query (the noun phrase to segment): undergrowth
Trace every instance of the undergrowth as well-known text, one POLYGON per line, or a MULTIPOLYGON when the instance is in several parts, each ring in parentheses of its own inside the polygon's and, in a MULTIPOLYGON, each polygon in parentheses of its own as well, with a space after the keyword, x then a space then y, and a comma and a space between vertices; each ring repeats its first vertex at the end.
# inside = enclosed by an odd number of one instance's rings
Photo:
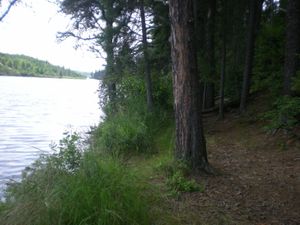
POLYGON ((66 137, 61 146, 58 154, 43 156, 34 164, 24 172, 21 182, 16 182, 10 183, 5 193, 6 201, 1 205, 0 220, 0 224, 19 225, 29 224, 32 225, 76 225, 80 224, 85 225, 126 225, 151 224, 150 213, 150 201, 147 197, 148 186, 136 177, 131 170, 123 165, 120 161, 108 157, 100 158, 90 151, 81 156, 79 165, 68 162, 77 162, 78 159, 76 154, 68 154, 74 151, 70 146, 70 141, 73 145, 76 139, 72 135, 66 137))
POLYGON ((203 192, 204 190, 204 186, 199 184, 193 179, 190 178, 191 172, 192 172, 190 168, 186 163, 178 161, 169 160, 167 161, 161 162, 161 163, 157 165, 156 170, 161 171, 165 174, 166 178, 166 184, 168 191, 170 195, 176 197, 180 196, 181 193, 188 192, 199 192, 197 191, 203 192))
MULTIPOLYGON (((156 210, 154 206, 160 199, 143 173, 146 169, 142 168, 138 170, 127 163, 128 156, 133 156, 137 153, 150 156, 162 149, 155 147, 161 128, 169 126, 170 116, 169 107, 163 107, 158 104, 152 112, 148 112, 144 97, 139 92, 144 90, 141 85, 143 80, 133 83, 125 80, 119 88, 123 92, 117 94, 118 100, 114 104, 106 103, 103 108, 106 113, 105 120, 92 131, 88 140, 83 140, 77 133, 67 133, 57 146, 52 146, 54 153, 50 155, 43 155, 31 166, 24 170, 21 181, 9 183, 5 193, 5 202, 0 204, 0 224, 15 225, 136 225, 153 224, 154 220, 160 220, 155 215, 161 210, 156 210)), ((177 191, 190 191, 196 189, 194 183, 182 178, 180 174, 173 173, 169 183, 177 191)), ((155 98, 165 102, 169 97, 168 90, 160 87, 155 93, 155 98)), ((168 135, 159 145, 163 148, 167 147, 171 149, 172 143, 168 135)))
POLYGON ((300 97, 295 97, 283 96, 279 98, 278 98, 273 105, 272 109, 267 112, 263 114, 263 120, 267 120, 269 122, 267 126, 265 126, 266 131, 270 131, 279 130, 277 129, 289 130, 298 125, 299 125, 299 120, 298 116, 300 115, 300 97))

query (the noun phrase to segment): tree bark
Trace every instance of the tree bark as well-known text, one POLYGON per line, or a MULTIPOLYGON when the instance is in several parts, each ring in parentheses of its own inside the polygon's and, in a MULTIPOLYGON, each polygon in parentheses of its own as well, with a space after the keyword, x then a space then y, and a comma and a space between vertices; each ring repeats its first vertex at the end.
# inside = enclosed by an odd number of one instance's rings
POLYGON ((152 86, 151 71, 148 52, 147 32, 147 31, 145 19, 144 4, 144 0, 140 0, 140 14, 142 25, 142 32, 143 52, 144 56, 145 74, 146 89, 147 97, 147 105, 148 111, 152 111, 153 109, 153 99, 152 86))
POLYGON ((288 96, 292 96, 292 91, 291 87, 292 79, 295 75, 297 71, 299 65, 300 55, 300 0, 289 0, 287 4, 287 13, 286 18, 287 22, 286 29, 286 36, 285 53, 284 76, 284 81, 283 94, 288 96))
POLYGON ((205 109, 214 107, 215 103, 215 84, 211 81, 214 80, 216 71, 215 66, 215 40, 214 42, 215 36, 215 24, 216 4, 216 0, 210 0, 209 3, 209 7, 207 17, 208 22, 207 27, 207 56, 209 71, 209 79, 211 80, 206 83, 206 93, 204 97, 204 101, 205 101, 204 105, 205 109))
POLYGON ((197 64, 197 56, 194 32, 193 4, 193 0, 188 0, 184 1, 180 0, 169 0, 169 10, 171 21, 171 46, 173 78, 173 87, 175 114, 176 126, 176 144, 175 155, 176 159, 188 162, 192 168, 199 169, 208 170, 209 167, 207 158, 206 145, 203 129, 201 114, 201 101, 200 88, 197 64))
POLYGON ((111 21, 106 21, 106 25, 107 33, 104 46, 104 50, 106 53, 106 63, 107 63, 105 68, 106 74, 107 83, 108 89, 108 93, 110 104, 111 102, 114 109, 114 106, 116 98, 116 84, 114 76, 115 76, 114 71, 114 55, 113 36, 113 22, 111 21))
POLYGON ((250 3, 250 13, 249 18, 247 35, 246 42, 245 64, 244 67, 243 79, 241 95, 240 104, 240 113, 244 113, 246 111, 247 103, 249 96, 251 81, 252 72, 254 55, 255 45, 256 31, 258 24, 258 18, 260 18, 261 9, 263 0, 251 0, 250 3))

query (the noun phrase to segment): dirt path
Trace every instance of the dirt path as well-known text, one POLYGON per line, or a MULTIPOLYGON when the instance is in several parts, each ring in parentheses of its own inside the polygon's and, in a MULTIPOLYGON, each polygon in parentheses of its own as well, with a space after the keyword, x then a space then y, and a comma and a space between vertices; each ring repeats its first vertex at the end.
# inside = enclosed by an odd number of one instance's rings
POLYGON ((191 193, 183 194, 179 200, 172 200, 173 212, 181 214, 181 224, 227 224, 288 225, 293 225, 300 224, 300 150, 299 143, 295 142, 289 143, 289 146, 284 146, 281 137, 269 137, 260 129, 258 124, 253 125, 249 124, 244 124, 238 119, 232 117, 222 122, 218 121, 216 122, 212 117, 207 125, 208 134, 207 138, 210 163, 222 173, 214 177, 203 176, 205 175, 195 177, 197 181, 206 185, 206 189, 204 193, 191 193))

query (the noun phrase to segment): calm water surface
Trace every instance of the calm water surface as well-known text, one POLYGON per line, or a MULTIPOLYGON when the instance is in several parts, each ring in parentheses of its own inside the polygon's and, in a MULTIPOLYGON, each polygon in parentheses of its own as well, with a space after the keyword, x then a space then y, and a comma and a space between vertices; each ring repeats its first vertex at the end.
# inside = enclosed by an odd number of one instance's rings
POLYGON ((51 142, 57 142, 62 136, 63 132, 70 130, 83 131, 88 131, 89 127, 95 125, 100 121, 101 111, 98 104, 98 81, 94 80, 82 80, 43 78, 10 77, 0 76, 0 192, 7 180, 19 178, 23 169, 34 161, 40 153, 49 152, 51 142))

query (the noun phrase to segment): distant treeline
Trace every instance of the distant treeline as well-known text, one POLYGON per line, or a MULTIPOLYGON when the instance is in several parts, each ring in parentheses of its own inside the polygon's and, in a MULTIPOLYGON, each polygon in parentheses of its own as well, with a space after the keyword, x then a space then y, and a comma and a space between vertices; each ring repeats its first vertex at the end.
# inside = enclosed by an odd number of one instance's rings
POLYGON ((91 78, 100 80, 104 78, 105 74, 105 70, 99 70, 101 71, 96 71, 92 73, 91 74, 91 78))
POLYGON ((39 60, 34 58, 22 55, 12 55, 8 54, 0 53, 0 75, 26 76, 43 77, 54 77, 61 78, 63 77, 82 78, 86 77, 79 73, 63 67, 53 65, 46 61, 39 60))

